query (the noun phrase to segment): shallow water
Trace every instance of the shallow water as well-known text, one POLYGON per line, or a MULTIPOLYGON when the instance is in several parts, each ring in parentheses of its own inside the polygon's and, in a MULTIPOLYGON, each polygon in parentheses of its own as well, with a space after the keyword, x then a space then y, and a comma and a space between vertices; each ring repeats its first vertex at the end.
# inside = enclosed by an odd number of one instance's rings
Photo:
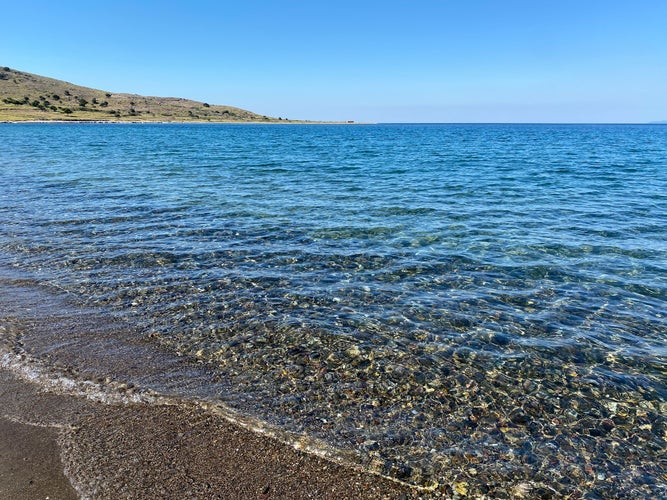
MULTIPOLYGON (((309 436, 374 471, 418 485, 447 484, 456 491, 484 493, 492 484, 520 493, 528 486, 562 494, 590 491, 609 497, 628 492, 647 497, 665 494, 667 316, 667 126, 450 125, 299 126, 26 124, 0 126, 0 278, 64 297, 81 310, 100 311, 129 325, 117 343, 140 339, 142 348, 117 350, 133 369, 149 347, 198 368, 165 366, 163 379, 153 373, 142 382, 155 391, 220 403, 297 436, 309 436)), ((61 348, 70 334, 54 321, 53 331, 61 348)), ((84 361, 109 348, 92 342, 84 361)), ((91 320, 65 329, 91 331, 91 320)), ((22 315, 16 305, 2 317, 22 315)))

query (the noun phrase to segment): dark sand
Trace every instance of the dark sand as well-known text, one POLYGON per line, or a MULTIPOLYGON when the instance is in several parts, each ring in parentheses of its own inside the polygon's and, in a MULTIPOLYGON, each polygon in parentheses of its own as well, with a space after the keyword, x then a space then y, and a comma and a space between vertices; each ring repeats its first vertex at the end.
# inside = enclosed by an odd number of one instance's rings
POLYGON ((397 483, 302 452, 275 440, 229 423, 225 419, 193 406, 133 404, 111 405, 72 396, 49 393, 3 369, 0 374, 0 498, 17 500, 89 498, 110 499, 196 498, 207 499, 352 499, 417 498, 424 495, 397 483))
MULTIPOLYGON (((245 429, 195 404, 171 400, 161 403, 106 403, 74 395, 77 389, 54 391, 22 378, 10 368, 0 368, 0 500, 68 499, 73 498, 110 499, 307 499, 367 499, 424 497, 423 493, 401 484, 300 451, 273 438, 245 429)), ((73 366, 79 373, 78 380, 107 374, 112 380, 149 382, 162 377, 166 365, 173 376, 196 369, 133 340, 118 322, 102 314, 70 306, 67 300, 31 287, 0 281, 0 294, 3 298, 0 331, 0 341, 5 347, 4 352, 22 352, 46 362, 47 366, 73 366)))
POLYGON ((57 440, 58 432, 56 428, 35 426, 27 424, 23 424, 0 418, 0 499, 74 499, 78 496, 63 473, 60 457, 60 450, 57 440))

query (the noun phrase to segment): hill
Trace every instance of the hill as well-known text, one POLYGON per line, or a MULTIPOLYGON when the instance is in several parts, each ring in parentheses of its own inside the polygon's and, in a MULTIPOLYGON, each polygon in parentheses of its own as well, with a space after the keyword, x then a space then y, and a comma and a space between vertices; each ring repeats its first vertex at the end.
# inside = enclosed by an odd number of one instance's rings
POLYGON ((80 86, 67 82, 20 71, 6 67, 0 67, 0 121, 61 121, 168 122, 172 121, 183 122, 289 122, 290 120, 268 117, 235 107, 211 104, 179 98, 167 97, 150 97, 131 94, 109 92, 80 86))

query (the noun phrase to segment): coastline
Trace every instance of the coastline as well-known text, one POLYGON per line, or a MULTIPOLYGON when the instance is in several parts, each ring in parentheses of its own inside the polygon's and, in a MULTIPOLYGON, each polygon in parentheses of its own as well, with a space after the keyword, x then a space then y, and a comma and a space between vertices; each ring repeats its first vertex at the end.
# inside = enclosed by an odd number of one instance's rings
POLYGON ((0 451, 0 498, 23 500, 38 498, 252 498, 415 498, 420 490, 363 470, 360 466, 346 465, 310 449, 307 443, 285 442, 269 428, 249 425, 243 418, 197 401, 171 397, 130 386, 135 363, 124 364, 121 359, 128 347, 133 350, 149 378, 175 362, 174 357, 163 357, 136 344, 126 345, 117 321, 96 311, 71 310, 66 299, 21 286, 6 275, 0 281, 0 290, 5 298, 0 315, 0 451), (94 358, 82 358, 83 345, 93 343, 98 353, 94 358))
POLYGON ((230 423, 221 417, 190 404, 109 404, 77 396, 47 392, 36 384, 22 379, 6 368, 0 368, 0 396, 4 409, 0 422, 0 433, 3 437, 0 447, 0 496, 20 500, 39 498, 134 498, 259 498, 263 499, 298 498, 346 499, 416 498, 425 496, 416 490, 382 477, 331 462, 230 423))
MULTIPOLYGON (((33 428, 48 427, 45 442, 55 442, 59 466, 81 491, 121 488, 129 481, 117 475, 118 464, 151 471, 158 460, 119 443, 146 436, 142 443, 157 456, 174 456, 173 447, 193 434, 228 437, 224 430, 212 432, 211 415, 222 415, 233 425, 241 417, 261 438, 267 431, 290 447, 424 487, 439 490, 422 496, 611 497, 655 498, 664 496, 665 403, 659 346, 665 327, 658 276, 662 184, 661 156, 646 156, 639 148, 627 167, 585 156, 588 149, 615 149, 609 144, 650 144, 657 136, 643 127, 604 127, 589 135, 591 127, 444 127, 391 125, 365 129, 294 127, 276 135, 266 127, 121 127, 5 126, 5 211, 0 282, 0 344, 8 340, 0 365, 45 391, 79 397, 49 406, 63 408, 86 395, 86 405, 73 418, 35 420, 32 401, 9 416, 33 428), (529 134, 563 154, 534 161, 524 139, 529 134), (524 236, 545 242, 564 234, 578 242, 571 247, 525 246, 524 236), (171 412, 187 414, 164 446, 153 443, 177 418, 171 412), (592 226, 591 231, 563 226, 563 213, 592 226), (626 248, 627 219, 643 246, 626 248), (647 274, 616 272, 630 261, 647 274), (596 195, 590 205, 580 205, 581 189, 596 195), (484 154, 489 143, 499 162, 488 162, 484 154), (593 170, 604 176, 604 190, 589 174, 593 170), (451 182, 442 178, 444 164, 451 165, 451 182), (78 467, 102 463, 106 472, 78 467), (451 212, 453 226, 439 226, 451 212), (436 145, 446 143, 454 148, 445 153, 436 145), (402 168, 415 158, 416 168, 402 168)), ((210 467, 203 461, 179 468, 171 461, 158 462, 168 478, 177 473, 190 482, 190 471, 210 467)), ((210 483, 208 476, 196 476, 195 483, 210 483)))
POLYGON ((80 120, 76 119, 70 120, 10 120, 0 119, 0 124, 46 124, 50 123, 65 124, 170 124, 225 124, 254 125, 370 125, 377 124, 374 122, 338 121, 302 121, 298 120, 266 121, 219 121, 197 120, 154 120, 80 120))

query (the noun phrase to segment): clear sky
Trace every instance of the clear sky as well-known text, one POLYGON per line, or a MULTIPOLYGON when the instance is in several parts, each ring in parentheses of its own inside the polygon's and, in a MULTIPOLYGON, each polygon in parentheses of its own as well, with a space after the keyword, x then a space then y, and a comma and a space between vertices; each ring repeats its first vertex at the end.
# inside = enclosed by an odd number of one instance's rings
POLYGON ((288 118, 393 122, 643 122, 667 119, 667 0, 301 0, 171 1, 135 0, 38 1, 4 2, 0 9, 0 65, 114 92, 184 97, 217 104, 234 105, 263 114, 288 118))

